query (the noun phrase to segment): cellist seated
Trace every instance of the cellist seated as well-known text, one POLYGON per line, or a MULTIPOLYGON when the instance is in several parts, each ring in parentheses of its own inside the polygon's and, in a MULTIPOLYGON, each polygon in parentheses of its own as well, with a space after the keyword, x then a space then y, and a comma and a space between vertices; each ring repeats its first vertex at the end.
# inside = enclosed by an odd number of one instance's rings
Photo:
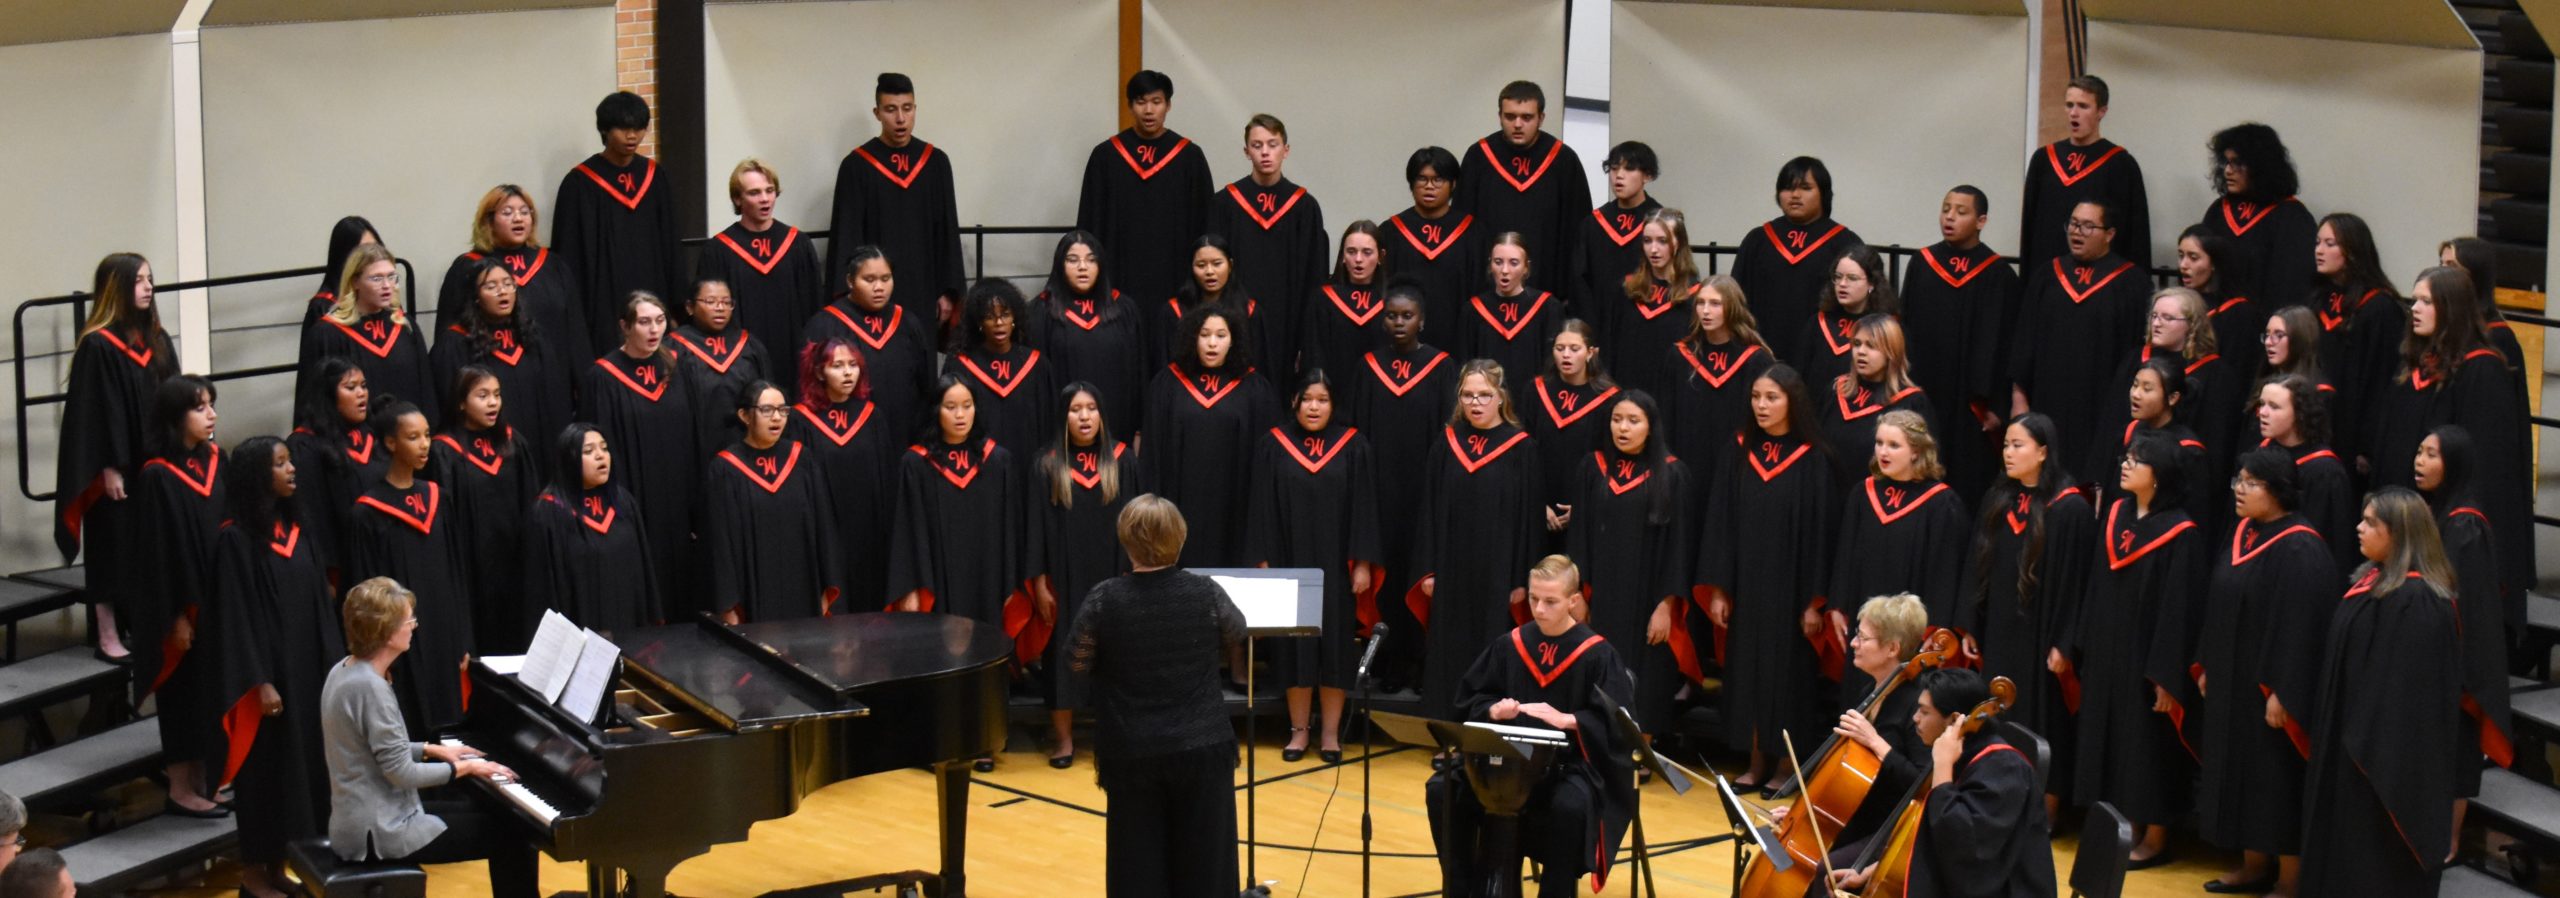
MULTIPOLYGON (((1568 898, 1581 874, 1592 873, 1597 890, 1631 820, 1634 797, 1633 762, 1593 695, 1595 688, 1623 705, 1633 700, 1634 683, 1616 651, 1576 618, 1581 593, 1579 569, 1562 555, 1549 555, 1529 571, 1527 596, 1532 622, 1500 636, 1477 657, 1461 681, 1457 709, 1464 720, 1548 727, 1568 733, 1575 746, 1560 751, 1518 816, 1520 853, 1540 863, 1539 898, 1568 898)), ((1478 834, 1484 813, 1461 765, 1434 774, 1426 784, 1427 805, 1443 879, 1443 895, 1459 898, 1479 897, 1490 877, 1477 861, 1478 834)))
MULTIPOLYGON (((1989 694, 1980 676, 1971 670, 1942 668, 1920 675, 1914 724, 1931 746, 1930 789, 1903 875, 1908 885, 1902 896, 1979 896, 1983 898, 2047 898, 2057 893, 2048 826, 2031 759, 1986 725, 1965 733, 1964 715, 1941 710, 1976 708, 1989 694)), ((1834 886, 1862 891, 1877 874, 1875 863, 1858 870, 1836 870, 1831 875, 1834 886)))
MULTIPOLYGON (((1845 868, 1861 856, 1866 845, 1885 829, 1914 784, 1925 774, 1927 744, 1912 725, 1917 690, 1905 683, 1884 696, 1871 719, 1858 710, 1869 703, 1864 695, 1841 715, 1833 731, 1836 739, 1858 743, 1878 758, 1878 774, 1829 847, 1832 866, 1845 868)), ((1858 611, 1858 627, 1849 641, 1851 663, 1874 684, 1891 684, 1898 670, 1919 652, 1928 626, 1926 607, 1919 598, 1908 593, 1870 598, 1858 611)), ((1772 820, 1783 820, 1793 808, 1789 806, 1772 810, 1772 820)), ((1821 895, 1818 885, 1808 885, 1807 894, 1821 895)), ((1821 767, 1810 755, 1802 761, 1821 767)))

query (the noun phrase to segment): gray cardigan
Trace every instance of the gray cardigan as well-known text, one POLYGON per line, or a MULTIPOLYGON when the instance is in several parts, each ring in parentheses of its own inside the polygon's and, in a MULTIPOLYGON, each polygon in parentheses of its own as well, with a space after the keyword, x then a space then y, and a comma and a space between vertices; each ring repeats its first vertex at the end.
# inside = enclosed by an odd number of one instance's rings
POLYGON ((456 778, 452 764, 424 761, 423 744, 410 741, 392 687, 368 662, 348 657, 333 666, 325 681, 321 698, 323 739, 330 786, 331 810, 328 833, 336 854, 350 860, 402 858, 426 846, 446 829, 444 821, 423 811, 418 795, 419 789, 443 785, 456 778))

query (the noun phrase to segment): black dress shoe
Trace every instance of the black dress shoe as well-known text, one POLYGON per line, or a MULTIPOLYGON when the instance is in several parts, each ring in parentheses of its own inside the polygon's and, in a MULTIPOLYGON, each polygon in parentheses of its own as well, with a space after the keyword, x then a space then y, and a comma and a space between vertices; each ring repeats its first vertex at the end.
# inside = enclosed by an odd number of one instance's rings
POLYGON ((1067 769, 1073 766, 1075 756, 1070 755, 1055 756, 1048 759, 1049 766, 1055 769, 1067 769))
POLYGON ((993 757, 983 757, 973 761, 973 769, 979 773, 992 773, 996 768, 996 763, 993 757))
POLYGON ((2203 884, 2203 890, 2208 893, 2219 894, 2264 894, 2273 890, 2277 880, 2271 876, 2257 881, 2233 884, 2227 883, 2220 879, 2210 880, 2203 884))
POLYGON ((168 802, 165 807, 164 812, 171 815, 199 819, 221 819, 231 816, 232 812, 228 806, 216 805, 207 809, 200 810, 188 808, 174 802, 168 802))
POLYGON ((1281 753, 1281 757, 1284 762, 1293 763, 1301 762, 1307 751, 1303 748, 1284 748, 1281 753))
POLYGON ((1316 753, 1322 762, 1328 764, 1337 764, 1341 762, 1343 757, 1342 751, 1338 749, 1321 749, 1316 753))
POLYGON ((2126 869, 2130 871, 2135 871, 2149 869, 2165 865, 2175 860, 2174 854, 2166 849, 2148 858, 2129 859, 2126 869))
POLYGON ((110 655, 101 648, 93 648, 93 657, 98 661, 118 666, 130 665, 134 663, 134 656, 130 653, 122 655, 110 655))

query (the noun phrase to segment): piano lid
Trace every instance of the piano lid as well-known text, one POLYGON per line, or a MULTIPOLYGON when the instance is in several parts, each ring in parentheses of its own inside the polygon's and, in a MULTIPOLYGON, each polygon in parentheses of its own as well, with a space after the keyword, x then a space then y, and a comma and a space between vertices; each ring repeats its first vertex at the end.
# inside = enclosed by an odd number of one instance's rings
POLYGON ((944 676, 1006 661, 1013 650, 1013 644, 1000 627, 953 615, 917 613, 861 613, 819 619, 749 623, 733 628, 738 635, 770 650, 842 696, 885 682, 944 676))
POLYGON ((868 708, 849 697, 855 691, 884 682, 937 676, 1004 662, 1012 647, 1000 628, 949 615, 870 613, 728 626, 704 620, 616 633, 627 666, 679 694, 675 697, 715 717, 732 731, 749 732, 802 721, 868 714, 868 708))

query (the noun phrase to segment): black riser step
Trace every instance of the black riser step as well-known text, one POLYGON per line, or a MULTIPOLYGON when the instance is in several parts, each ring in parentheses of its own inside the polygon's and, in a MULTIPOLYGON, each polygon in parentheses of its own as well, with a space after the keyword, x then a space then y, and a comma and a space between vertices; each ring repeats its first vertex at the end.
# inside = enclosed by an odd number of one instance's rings
POLYGON ((236 821, 230 817, 209 820, 163 814, 60 850, 83 893, 119 894, 133 886, 189 866, 205 863, 231 848, 237 842, 236 821))
POLYGON ((2497 266, 2500 273, 2498 286, 2524 290, 2534 290, 2541 288, 2546 270, 2546 249, 2541 246, 2528 246, 2498 241, 2492 241, 2497 254, 2497 266))
POLYGON ((2553 104, 2554 62, 2546 57, 2538 60, 2514 58, 2498 60, 2495 64, 2498 97, 2522 106, 2548 108, 2553 104))
POLYGON ((2484 189, 2528 197, 2540 197, 2548 195, 2551 173, 2551 160, 2547 154, 2512 152, 2503 152, 2490 155, 2488 165, 2490 178, 2482 183, 2484 189))
POLYGON ((2510 106, 2494 111, 2496 139, 2487 141, 2495 145, 2530 151, 2548 151, 2552 144, 2552 112, 2548 109, 2535 109, 2517 106, 2510 106))
POLYGON ((2524 12, 2518 10, 2501 13, 2498 17, 2497 22, 2500 35, 2500 48, 2505 54, 2524 59, 2553 60, 2553 53, 2524 12))
POLYGON ((94 735, 0 765, 0 790, 39 807, 80 800, 97 786, 123 780, 163 765, 158 721, 148 718, 127 723, 94 735))
POLYGON ((2541 200, 2530 200, 2510 197, 2489 203, 2489 212, 2496 224, 2498 233, 2503 240, 2524 245, 2543 245, 2547 243, 2549 219, 2549 204, 2541 200))

